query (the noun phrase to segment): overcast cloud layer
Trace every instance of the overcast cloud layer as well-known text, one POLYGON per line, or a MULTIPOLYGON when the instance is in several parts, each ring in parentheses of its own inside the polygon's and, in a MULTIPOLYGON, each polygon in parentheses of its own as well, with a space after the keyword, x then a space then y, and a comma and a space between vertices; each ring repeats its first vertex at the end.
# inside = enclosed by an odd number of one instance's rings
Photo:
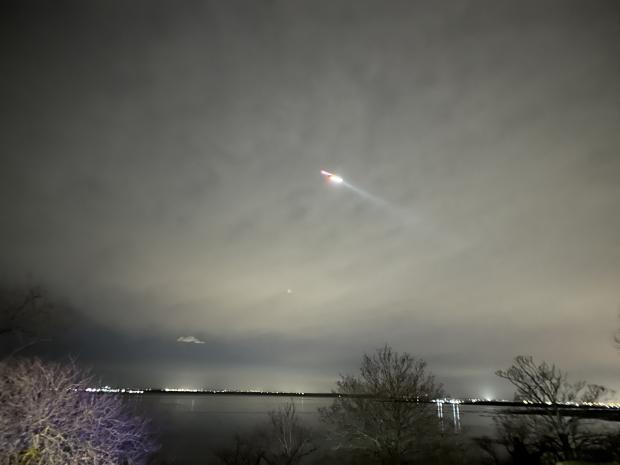
POLYGON ((450 392, 459 395, 508 395, 512 391, 492 374, 522 352, 556 362, 576 375, 620 389, 620 354, 612 343, 620 298, 620 9, 615 1, 353 2, 252 2, 68 2, 4 7, 0 29, 1 72, 0 271, 7 281, 30 279, 42 283, 82 312, 84 321, 65 342, 112 383, 329 390, 340 372, 354 371, 362 353, 385 343, 425 358, 450 392), (343 186, 326 185, 318 173, 324 167, 381 200, 376 203, 343 186), (205 343, 178 343, 185 336, 205 343))

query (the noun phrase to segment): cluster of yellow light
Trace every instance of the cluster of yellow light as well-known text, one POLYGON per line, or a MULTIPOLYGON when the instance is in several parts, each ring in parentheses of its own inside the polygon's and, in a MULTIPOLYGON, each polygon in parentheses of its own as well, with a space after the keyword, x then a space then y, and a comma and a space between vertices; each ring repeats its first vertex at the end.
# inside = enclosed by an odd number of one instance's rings
POLYGON ((434 399, 433 402, 439 404, 447 403, 448 404, 459 404, 463 402, 463 401, 459 399, 449 398, 444 398, 442 399, 434 399))
POLYGON ((143 394, 145 390, 139 390, 123 388, 113 388, 109 386, 104 386, 102 387, 98 387, 94 388, 90 387, 85 389, 86 392, 105 393, 114 393, 135 394, 143 394))
POLYGON ((233 393, 238 394, 236 393, 244 394, 242 393, 255 394, 275 394, 277 395, 282 394, 286 394, 305 395, 305 392, 276 391, 272 391, 257 389, 241 389, 237 390, 233 389, 224 389, 218 390, 206 389, 184 388, 176 388, 168 387, 161 390, 167 392, 174 392, 205 393, 233 393))

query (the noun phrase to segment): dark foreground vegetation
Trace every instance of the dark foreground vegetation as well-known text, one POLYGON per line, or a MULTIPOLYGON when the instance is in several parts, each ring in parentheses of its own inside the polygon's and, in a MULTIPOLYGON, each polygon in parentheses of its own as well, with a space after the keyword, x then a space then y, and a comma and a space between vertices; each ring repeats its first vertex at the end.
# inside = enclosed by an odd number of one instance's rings
MULTIPOLYGON (((442 398, 445 392, 422 360, 405 353, 399 354, 386 345, 374 353, 364 355, 358 375, 344 375, 337 381, 332 404, 319 412, 327 434, 313 431, 300 421, 293 400, 268 415, 265 422, 249 434, 235 436, 204 458, 204 463, 230 465, 363 464, 393 465, 416 464, 487 464, 542 465, 562 463, 620 463, 620 434, 596 428, 588 418, 574 413, 567 405, 598 403, 609 394, 604 387, 583 382, 569 382, 566 373, 545 362, 537 363, 529 356, 517 356, 512 366, 496 373, 515 386, 515 400, 535 404, 537 408, 526 414, 508 410, 494 418, 495 435, 473 439, 443 429, 432 400, 442 398)), ((3 300, 0 335, 16 340, 22 345, 8 352, 0 361, 0 465, 165 465, 158 457, 158 446, 149 423, 133 411, 121 396, 89 392, 85 389, 93 384, 91 377, 72 362, 60 364, 19 356, 20 348, 36 343, 38 336, 28 321, 48 310, 39 292, 29 292, 23 299, 3 300)))
POLYGON ((5 465, 76 465, 89 464, 98 465, 145 464, 157 449, 156 443, 149 433, 148 423, 130 410, 121 397, 89 393, 85 389, 91 385, 91 378, 73 364, 45 363, 38 359, 9 359, 0 363, 0 464, 5 465))
POLYGON ((594 430, 583 416, 572 415, 565 405, 573 403, 593 403, 601 401, 608 392, 604 387, 579 382, 570 384, 564 372, 546 363, 537 364, 531 357, 519 356, 508 370, 499 370, 496 374, 516 386, 515 400, 538 404, 533 413, 507 412, 494 418, 496 434, 492 437, 469 438, 443 429, 434 404, 427 401, 443 397, 443 390, 428 371, 424 362, 407 354, 399 354, 387 346, 370 355, 364 355, 359 376, 344 376, 337 382, 336 397, 331 406, 319 411, 328 431, 327 437, 318 437, 294 421, 295 411, 292 402, 283 410, 271 413, 272 427, 266 426, 258 433, 245 437, 236 437, 231 446, 218 452, 216 456, 224 465, 323 463, 398 465, 403 464, 524 464, 541 465, 561 463, 615 463, 620 457, 620 434, 594 430), (287 428, 273 428, 273 418, 287 418, 287 428))
MULTIPOLYGON (((496 431, 493 437, 470 438, 443 428, 434 404, 428 401, 443 397, 443 389, 428 371, 424 362, 407 354, 399 354, 387 346, 370 355, 364 355, 358 376, 343 375, 338 382, 332 404, 319 412, 326 431, 320 434, 304 425, 297 414, 293 399, 267 415, 265 422, 250 433, 233 436, 204 459, 204 464, 241 465, 353 464, 505 464, 620 463, 620 434, 594 428, 586 417, 566 414, 565 404, 601 401, 607 391, 600 386, 569 382, 564 373, 552 365, 535 363, 531 357, 518 356, 510 368, 496 373, 516 386, 515 398, 539 404, 534 413, 524 414, 508 410, 494 418, 496 431)), ((158 457, 157 442, 147 421, 133 412, 122 396, 87 392, 92 379, 73 363, 61 364, 13 356, 0 361, 0 465, 46 465, 50 464, 87 465, 168 465, 158 457)))

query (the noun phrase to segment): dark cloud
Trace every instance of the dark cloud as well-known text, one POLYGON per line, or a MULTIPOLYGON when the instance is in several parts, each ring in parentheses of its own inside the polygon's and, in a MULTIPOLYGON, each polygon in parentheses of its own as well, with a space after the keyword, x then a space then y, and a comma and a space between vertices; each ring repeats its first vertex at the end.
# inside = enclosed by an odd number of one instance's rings
POLYGON ((531 352, 589 377, 612 382, 618 353, 609 340, 620 298, 616 289, 620 273, 619 161, 620 82, 618 8, 613 1, 504 2, 478 1, 443 4, 420 2, 184 2, 96 2, 65 2, 54 7, 17 2, 3 7, 0 48, 6 65, 0 79, 2 164, 0 188, 0 272, 12 280, 32 276, 72 302, 91 323, 69 344, 113 382, 130 381, 208 383, 208 372, 218 381, 327 390, 338 372, 354 369, 362 352, 387 342, 427 358, 455 392, 500 389, 491 374, 518 353, 531 352), (325 167, 382 200, 372 202, 349 190, 323 185, 318 172, 325 167), (178 344, 177 337, 190 335, 206 344, 178 344))

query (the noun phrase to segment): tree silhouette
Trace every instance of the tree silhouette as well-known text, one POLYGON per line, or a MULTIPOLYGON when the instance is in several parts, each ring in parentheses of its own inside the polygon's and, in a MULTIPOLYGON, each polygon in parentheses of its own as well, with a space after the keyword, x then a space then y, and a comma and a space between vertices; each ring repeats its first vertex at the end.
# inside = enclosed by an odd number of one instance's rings
POLYGON ((96 465, 143 464, 156 448, 148 432, 147 422, 127 409, 121 397, 116 395, 86 392, 92 379, 73 364, 46 363, 36 359, 11 359, 0 363, 0 465, 35 465, 52 464, 75 465, 96 465))
POLYGON ((400 354, 387 345, 370 355, 364 354, 358 376, 341 376, 335 392, 339 395, 331 406, 320 410, 322 420, 332 427, 332 435, 339 447, 356 450, 361 453, 371 455, 382 464, 402 464, 437 446, 442 438, 434 407, 427 402, 444 396, 443 390, 428 370, 425 362, 406 353, 400 354))
POLYGON ((232 447, 219 448, 214 453, 218 459, 226 465, 297 465, 306 457, 318 450, 313 442, 313 432, 301 423, 297 414, 294 400, 290 400, 279 408, 268 413, 269 420, 267 424, 259 426, 253 434, 245 435, 235 435, 232 447))
POLYGON ((567 373, 546 362, 537 363, 531 356, 516 356, 511 367, 505 370, 497 370, 496 375, 507 380, 516 387, 515 399, 525 401, 534 405, 535 410, 528 414, 510 414, 500 415, 495 419, 498 438, 497 442, 505 448, 517 463, 554 463, 558 461, 575 460, 591 454, 609 439, 603 435, 594 433, 586 428, 582 417, 567 412, 567 408, 581 404, 590 404, 599 402, 610 392, 602 386, 581 381, 569 383, 567 373))

